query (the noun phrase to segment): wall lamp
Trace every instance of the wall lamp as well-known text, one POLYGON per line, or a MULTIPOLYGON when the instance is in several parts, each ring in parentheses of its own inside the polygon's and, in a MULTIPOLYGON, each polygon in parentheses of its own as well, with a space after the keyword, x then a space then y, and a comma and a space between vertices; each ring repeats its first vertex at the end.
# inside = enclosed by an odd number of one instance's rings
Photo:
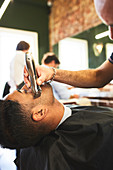
POLYGON ((97 43, 99 44, 94 43, 93 45, 93 49, 95 56, 99 56, 101 53, 103 48, 103 44, 101 43, 97 43))
POLYGON ((98 33, 95 37, 95 39, 100 39, 109 35, 109 31, 104 31, 106 32, 103 32, 99 34, 98 33))

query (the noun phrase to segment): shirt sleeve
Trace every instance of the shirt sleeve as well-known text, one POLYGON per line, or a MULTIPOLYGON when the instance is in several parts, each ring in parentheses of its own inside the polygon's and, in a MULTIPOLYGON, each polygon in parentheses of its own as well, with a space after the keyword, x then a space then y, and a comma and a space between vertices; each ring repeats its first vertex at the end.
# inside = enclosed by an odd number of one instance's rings
POLYGON ((113 52, 109 58, 108 57, 109 62, 113 64, 113 52))
POLYGON ((62 99, 69 99, 71 95, 69 90, 67 89, 65 85, 63 85, 63 83, 53 81, 52 83, 51 81, 51 83, 53 90, 54 96, 55 96, 57 100, 62 99))

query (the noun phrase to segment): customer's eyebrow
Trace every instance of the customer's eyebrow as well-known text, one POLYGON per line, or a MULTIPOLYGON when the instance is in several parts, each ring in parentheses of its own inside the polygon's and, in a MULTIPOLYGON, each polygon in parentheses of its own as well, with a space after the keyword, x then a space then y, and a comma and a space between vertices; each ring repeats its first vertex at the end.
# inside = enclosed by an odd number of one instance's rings
POLYGON ((18 89, 16 90, 20 93, 22 93, 20 89, 18 89))

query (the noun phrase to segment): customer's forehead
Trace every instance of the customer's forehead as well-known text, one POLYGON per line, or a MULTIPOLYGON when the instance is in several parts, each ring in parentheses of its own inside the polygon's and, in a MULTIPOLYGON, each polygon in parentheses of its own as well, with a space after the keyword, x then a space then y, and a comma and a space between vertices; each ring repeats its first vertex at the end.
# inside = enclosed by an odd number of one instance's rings
POLYGON ((10 99, 15 96, 15 91, 11 93, 4 97, 6 98, 3 99, 7 100, 11 100, 10 99))

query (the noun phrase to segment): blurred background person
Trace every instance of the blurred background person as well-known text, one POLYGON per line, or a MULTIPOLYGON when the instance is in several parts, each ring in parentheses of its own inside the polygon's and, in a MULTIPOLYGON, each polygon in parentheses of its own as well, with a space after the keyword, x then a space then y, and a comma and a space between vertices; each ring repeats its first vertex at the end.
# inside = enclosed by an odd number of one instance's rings
MULTIPOLYGON (((65 84, 54 81, 51 82, 51 83, 53 90, 54 95, 58 100, 63 99, 78 98, 79 98, 79 95, 75 94, 70 93, 72 92, 67 88, 67 84, 66 86, 65 84)), ((44 54, 41 62, 44 67, 51 67, 58 68, 60 64, 60 62, 57 56, 52 52, 48 52, 44 54)))
POLYGON ((20 41, 17 45, 16 49, 16 53, 10 64, 10 81, 6 82, 5 87, 3 93, 3 97, 8 94, 8 93, 13 91, 18 88, 21 88, 22 87, 24 82, 23 79, 24 81, 23 75, 23 71, 25 63, 25 53, 29 51, 30 47, 30 44, 24 41, 20 41))
POLYGON ((60 62, 57 56, 52 52, 48 52, 44 54, 43 57, 41 61, 42 65, 49 67, 51 67, 58 68, 60 64, 60 62))

